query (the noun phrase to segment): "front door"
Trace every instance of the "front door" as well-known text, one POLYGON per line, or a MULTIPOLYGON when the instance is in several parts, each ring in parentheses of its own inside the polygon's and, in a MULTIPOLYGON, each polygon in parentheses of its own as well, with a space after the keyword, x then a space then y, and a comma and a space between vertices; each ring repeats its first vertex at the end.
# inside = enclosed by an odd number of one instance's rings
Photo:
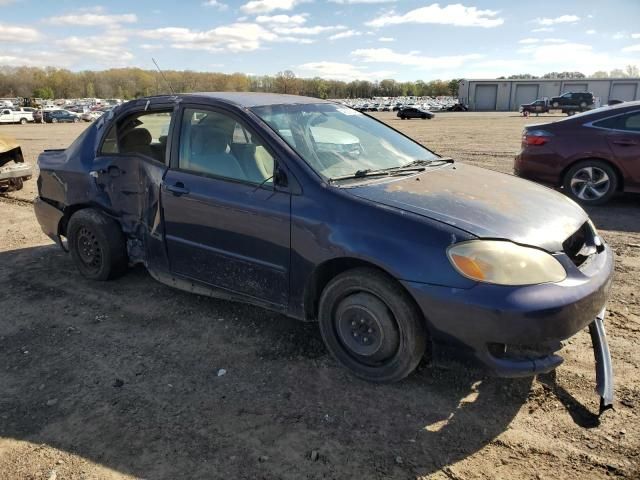
POLYGON ((280 305, 287 305, 289 289, 290 223, 290 192, 273 179, 276 162, 274 156, 255 133, 238 118, 226 112, 206 107, 183 108, 177 155, 165 177, 161 191, 167 247, 172 273, 207 283, 223 289, 280 305))
POLYGON ((610 147, 614 155, 618 160, 620 165, 626 173, 625 188, 637 189, 640 188, 640 112, 633 112, 616 118, 616 123, 613 129, 608 132, 607 139, 610 147))

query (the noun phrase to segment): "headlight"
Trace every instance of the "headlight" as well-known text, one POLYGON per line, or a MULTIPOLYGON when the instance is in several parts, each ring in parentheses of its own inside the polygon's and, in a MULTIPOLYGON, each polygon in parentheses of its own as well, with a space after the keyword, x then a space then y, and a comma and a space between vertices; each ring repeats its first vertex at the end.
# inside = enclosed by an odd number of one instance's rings
POLYGON ((474 240, 453 245, 448 248, 447 253, 450 261, 457 271, 466 277, 476 281, 502 285, 526 285, 553 282, 560 282, 566 278, 566 272, 563 266, 551 255, 541 250, 520 246, 508 241, 474 240))

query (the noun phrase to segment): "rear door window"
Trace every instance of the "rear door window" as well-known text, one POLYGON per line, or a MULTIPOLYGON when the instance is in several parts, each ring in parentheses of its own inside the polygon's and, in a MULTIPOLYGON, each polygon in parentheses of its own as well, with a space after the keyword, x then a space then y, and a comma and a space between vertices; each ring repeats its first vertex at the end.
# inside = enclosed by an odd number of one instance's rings
POLYGON ((119 154, 138 154, 164 163, 166 159, 166 149, 169 129, 172 117, 172 111, 154 111, 134 114, 123 119, 112 125, 104 138, 100 153, 108 155, 119 154))

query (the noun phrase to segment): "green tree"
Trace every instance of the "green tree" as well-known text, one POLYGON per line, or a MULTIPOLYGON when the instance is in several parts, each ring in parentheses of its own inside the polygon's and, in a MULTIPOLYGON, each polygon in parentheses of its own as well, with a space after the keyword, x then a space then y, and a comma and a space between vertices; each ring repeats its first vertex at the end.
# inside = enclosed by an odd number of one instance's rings
POLYGON ((47 86, 48 87, 43 87, 37 88, 33 90, 33 97, 45 99, 53 99, 54 97, 54 93, 52 88, 47 86))

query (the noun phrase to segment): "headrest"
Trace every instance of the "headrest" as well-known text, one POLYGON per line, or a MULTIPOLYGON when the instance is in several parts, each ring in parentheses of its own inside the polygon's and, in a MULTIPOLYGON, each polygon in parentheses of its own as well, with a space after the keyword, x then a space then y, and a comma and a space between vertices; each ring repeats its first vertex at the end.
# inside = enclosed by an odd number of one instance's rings
POLYGON ((125 147, 145 145, 150 145, 152 140, 152 136, 148 130, 143 128, 136 128, 131 130, 125 134, 120 143, 125 147))

